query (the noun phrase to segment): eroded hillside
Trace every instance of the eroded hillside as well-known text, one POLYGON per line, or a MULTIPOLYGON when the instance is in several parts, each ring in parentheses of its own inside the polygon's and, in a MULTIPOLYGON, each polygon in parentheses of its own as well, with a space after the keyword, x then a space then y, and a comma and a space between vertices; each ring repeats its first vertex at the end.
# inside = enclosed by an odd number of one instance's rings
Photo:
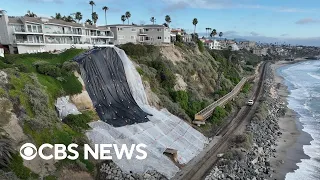
MULTIPOLYGON (((44 143, 60 143, 68 145, 73 142, 81 145, 88 142, 85 132, 90 128, 86 123, 100 119, 92 109, 92 105, 85 91, 75 72, 79 70, 78 64, 70 60, 83 51, 72 49, 58 55, 45 53, 33 55, 8 55, 4 58, 0 58, 0 142, 4 148, 0 150, 13 157, 0 155, 0 160, 5 163, 0 165, 0 179, 13 179, 18 178, 23 179, 43 177, 54 179, 58 178, 62 179, 68 176, 79 177, 94 177, 98 174, 95 166, 96 162, 80 158, 76 161, 65 160, 61 161, 45 161, 37 160, 31 164, 23 161, 17 152, 19 147, 25 142, 32 142, 38 146, 44 143), (55 108, 56 99, 62 96, 70 96, 71 101, 76 104, 82 115, 69 115, 61 121, 55 108)), ((210 51, 192 44, 177 44, 173 46, 160 47, 143 45, 127 44, 120 46, 136 64, 136 68, 141 76, 151 105, 158 108, 166 108, 172 113, 187 121, 191 122, 195 114, 210 103, 226 94, 245 76, 254 73, 254 68, 260 60, 249 52, 215 51, 210 51)), ((219 110, 209 122, 209 126, 204 127, 211 129, 219 124, 222 119, 237 106, 236 102, 232 102, 223 109, 219 110)), ((251 88, 249 84, 245 86, 243 95, 251 88)))
MULTIPOLYGON (((197 46, 193 44, 184 44, 180 43, 173 46, 158 47, 128 44, 121 46, 136 64, 138 71, 142 77, 148 93, 148 97, 151 104, 157 107, 164 107, 174 114, 190 122, 196 113, 205 107, 210 103, 228 93, 243 77, 254 73, 254 68, 260 62, 260 58, 246 51, 228 51, 230 50, 221 51, 207 50, 202 48, 202 53, 197 46)), ((245 88, 249 88, 249 83, 245 88)))

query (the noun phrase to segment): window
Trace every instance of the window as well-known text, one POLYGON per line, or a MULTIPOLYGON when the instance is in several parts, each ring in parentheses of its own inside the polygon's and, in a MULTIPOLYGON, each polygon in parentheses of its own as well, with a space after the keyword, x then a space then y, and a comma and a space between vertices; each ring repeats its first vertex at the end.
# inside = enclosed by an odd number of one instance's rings
POLYGON ((145 40, 150 40, 150 38, 149 37, 145 37, 145 40))
POLYGON ((32 30, 31 25, 27 25, 28 31, 28 32, 32 32, 32 30))
POLYGON ((28 37, 28 41, 29 43, 33 43, 33 36, 26 36, 28 37))
POLYGON ((135 36, 131 36, 131 39, 135 39, 135 36))
POLYGON ((160 40, 163 38, 160 36, 158 36, 157 39, 160 40))
POLYGON ((32 28, 33 31, 31 32, 37 32, 37 26, 32 26, 33 30, 32 28))
POLYGON ((150 29, 145 29, 146 32, 150 31, 148 30, 150 29))
POLYGON ((134 28, 133 27, 132 32, 136 32, 136 29, 134 28))
POLYGON ((122 28, 118 28, 118 31, 122 31, 124 29, 122 28))
POLYGON ((157 31, 161 32, 163 30, 161 29, 157 29, 157 31))

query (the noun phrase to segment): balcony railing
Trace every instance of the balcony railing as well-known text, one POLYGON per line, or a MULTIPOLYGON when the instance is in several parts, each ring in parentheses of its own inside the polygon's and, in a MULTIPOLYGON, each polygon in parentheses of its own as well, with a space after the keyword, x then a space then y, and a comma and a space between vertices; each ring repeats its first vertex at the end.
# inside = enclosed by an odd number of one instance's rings
POLYGON ((14 32, 18 32, 29 33, 43 33, 43 31, 42 30, 34 31, 29 31, 31 30, 26 31, 26 30, 22 28, 23 29, 16 28, 15 27, 14 32))
POLYGON ((39 43, 43 44, 45 42, 43 41, 39 41, 37 42, 25 40, 15 40, 14 43, 19 43, 32 44, 39 44, 39 43))

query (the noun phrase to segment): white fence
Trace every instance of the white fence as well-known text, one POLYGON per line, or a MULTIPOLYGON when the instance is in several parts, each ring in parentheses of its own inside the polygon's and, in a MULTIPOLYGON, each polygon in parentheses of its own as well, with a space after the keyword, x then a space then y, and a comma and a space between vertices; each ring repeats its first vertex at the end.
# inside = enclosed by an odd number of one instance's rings
POLYGON ((17 46, 19 54, 24 54, 28 53, 29 54, 33 53, 37 53, 53 51, 59 51, 68 49, 72 48, 83 49, 90 49, 94 47, 94 46, 101 47, 111 47, 115 45, 104 44, 106 45, 101 45, 83 44, 54 44, 36 45, 22 45, 22 44, 17 46))

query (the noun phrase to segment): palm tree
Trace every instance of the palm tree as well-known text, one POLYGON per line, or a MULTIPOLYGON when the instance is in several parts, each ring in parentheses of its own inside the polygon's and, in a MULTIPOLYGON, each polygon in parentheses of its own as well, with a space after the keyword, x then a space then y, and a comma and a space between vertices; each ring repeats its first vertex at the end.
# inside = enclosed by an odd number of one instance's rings
POLYGON ((131 16, 131 14, 128 10, 125 14, 125 16, 128 21, 128 26, 129 24, 129 20, 131 16))
POLYGON ((107 15, 106 15, 108 10, 110 9, 106 6, 105 6, 101 9, 104 10, 105 14, 105 22, 107 26, 107 15))
POLYGON ((0 14, 4 14, 8 12, 5 10, 0 9, 0 14))
POLYGON ((55 16, 50 16, 54 19, 62 19, 62 15, 59 13, 55 13, 55 16))
POLYGON ((92 13, 92 18, 95 25, 98 19, 98 14, 95 12, 92 13))
POLYGON ((25 13, 25 16, 30 17, 37 17, 37 15, 32 12, 29 10, 28 10, 26 15, 25 13))
POLYGON ((121 20, 123 23, 123 25, 126 20, 126 17, 127 16, 123 15, 121 16, 121 20))
POLYGON ((75 22, 74 18, 73 17, 69 15, 70 16, 65 17, 64 15, 64 20, 67 22, 75 22))
POLYGON ((197 18, 194 18, 192 22, 192 23, 195 27, 194 28, 194 33, 195 35, 196 28, 196 24, 197 26, 198 22, 197 18))
POLYGON ((151 17, 150 20, 153 24, 154 24, 156 20, 155 17, 151 17))
POLYGON ((171 17, 168 15, 165 16, 165 21, 167 25, 168 28, 171 22, 171 17))
POLYGON ((87 18, 86 23, 92 25, 92 20, 88 19, 87 18))
POLYGON ((220 32, 219 35, 220 39, 223 35, 223 32, 220 32))
POLYGON ((83 17, 81 13, 81 12, 76 12, 75 15, 75 19, 78 20, 78 24, 82 19, 83 17))
POLYGON ((215 37, 213 36, 217 35, 216 29, 213 29, 210 35, 210 37, 215 37))
MULTIPOLYGON (((93 13, 93 7, 95 4, 95 2, 94 1, 90 1, 89 3, 92 7, 92 15, 93 13)), ((93 19, 92 20, 93 22, 93 19)))

